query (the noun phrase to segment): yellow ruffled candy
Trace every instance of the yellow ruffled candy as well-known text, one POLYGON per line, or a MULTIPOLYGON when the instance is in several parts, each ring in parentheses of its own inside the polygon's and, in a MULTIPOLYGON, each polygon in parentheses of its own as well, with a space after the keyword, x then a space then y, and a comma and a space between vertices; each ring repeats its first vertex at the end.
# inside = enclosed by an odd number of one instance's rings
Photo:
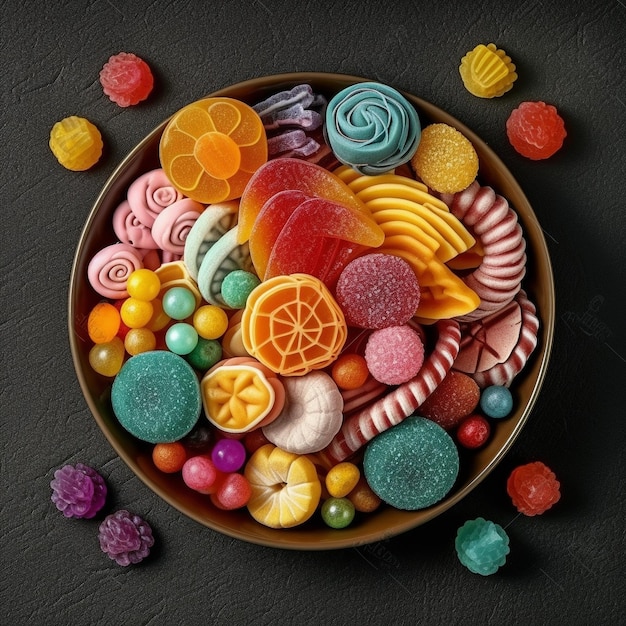
POLYGON ((517 77, 515 65, 511 62, 511 58, 502 50, 496 48, 495 44, 491 43, 487 45, 479 44, 462 58, 459 69, 464 85, 469 92, 478 97, 485 98, 499 97, 511 89, 517 77))
POLYGON ((73 171, 84 171, 95 165, 102 155, 103 143, 101 135, 97 127, 86 119, 78 116, 70 116, 54 124, 50 132, 49 146, 54 155, 62 166, 73 171))

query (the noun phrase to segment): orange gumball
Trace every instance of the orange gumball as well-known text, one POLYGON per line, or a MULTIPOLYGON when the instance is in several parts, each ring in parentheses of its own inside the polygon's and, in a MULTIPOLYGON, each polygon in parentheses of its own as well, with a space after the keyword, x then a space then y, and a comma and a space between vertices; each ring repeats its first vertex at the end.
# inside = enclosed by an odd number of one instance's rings
POLYGON ((332 378, 340 389, 349 390, 357 389, 365 383, 369 374, 367 363, 364 357, 358 354, 352 353, 345 353, 339 357, 332 367, 331 374, 332 378))
POLYGON ((183 465, 187 459, 187 453, 185 448, 182 443, 176 441, 165 443, 157 443, 154 447, 152 453, 153 464, 161 471, 165 473, 175 473, 182 470, 183 465))

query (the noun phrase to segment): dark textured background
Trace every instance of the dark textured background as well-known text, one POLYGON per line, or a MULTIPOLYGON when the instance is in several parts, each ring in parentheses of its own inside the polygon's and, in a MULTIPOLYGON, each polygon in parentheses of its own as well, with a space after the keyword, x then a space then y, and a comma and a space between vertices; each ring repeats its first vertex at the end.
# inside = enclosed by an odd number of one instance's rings
POLYGON ((626 4, 620 0, 550 2, 480 0, 474 3, 422 2, 285 2, 281 0, 171 1, 124 0, 47 2, 8 0, 0 3, 2 120, 0 130, 2 273, 1 502, 0 621, 5 624, 355 624, 624 624, 625 401, 626 343, 623 318, 626 186, 625 180, 626 100, 625 68, 626 4), (498 153, 522 185, 544 229, 555 271, 557 314, 553 354, 545 385, 529 422, 505 460, 468 498, 437 520, 397 538, 357 549, 316 553, 282 551, 238 542, 191 522, 155 496, 117 458, 89 413, 74 373, 67 336, 66 301, 71 262, 82 226, 98 193, 118 162, 156 125, 180 107, 216 89, 260 75, 310 70, 358 74, 412 92, 449 111, 484 138, 498 153), (85 462, 101 470, 111 489, 107 510, 128 507, 149 519, 158 541, 150 559, 134 569, 119 568, 99 552, 96 521, 65 520, 51 505, 49 483, 55 468, 67 463, 85 462), (503 123, 520 101, 543 99, 558 106, 569 132, 563 151, 547 162, 531 162, 517 155, 507 143, 503 123), (463 521, 480 515, 503 525, 511 537, 511 550, 506 566, 489 578, 473 575, 456 560, 453 537, 463 521), (493 41, 508 52, 518 67, 519 79, 507 96, 491 100, 476 99, 463 88, 457 69, 461 57, 476 45, 493 41), (99 165, 84 174, 65 171, 46 146, 52 124, 71 114, 87 117, 101 129, 107 149, 99 165), (562 501, 545 515, 533 519, 517 515, 505 493, 506 478, 516 464, 542 459, 555 470, 562 484, 562 501), (136 52, 153 67, 157 87, 148 102, 123 110, 103 96, 97 73, 110 55, 122 51, 136 52))

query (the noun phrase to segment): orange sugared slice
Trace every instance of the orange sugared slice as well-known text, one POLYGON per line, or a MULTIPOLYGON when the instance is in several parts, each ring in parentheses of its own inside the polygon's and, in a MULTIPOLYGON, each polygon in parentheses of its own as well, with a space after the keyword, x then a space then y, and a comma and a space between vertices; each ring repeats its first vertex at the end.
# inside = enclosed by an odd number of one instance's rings
POLYGON ((172 185, 188 197, 205 204, 210 204, 239 198, 249 180, 257 169, 267 161, 268 155, 267 140, 262 121, 253 109, 239 100, 222 97, 214 97, 197 101, 184 107, 173 116, 164 130, 159 147, 161 165, 172 185))
POLYGON ((343 313, 328 289, 320 280, 305 274, 280 275, 263 282, 253 290, 248 299, 241 321, 242 339, 246 351, 273 371, 283 375, 301 376, 312 370, 324 368, 335 360, 343 347, 348 333, 343 313))

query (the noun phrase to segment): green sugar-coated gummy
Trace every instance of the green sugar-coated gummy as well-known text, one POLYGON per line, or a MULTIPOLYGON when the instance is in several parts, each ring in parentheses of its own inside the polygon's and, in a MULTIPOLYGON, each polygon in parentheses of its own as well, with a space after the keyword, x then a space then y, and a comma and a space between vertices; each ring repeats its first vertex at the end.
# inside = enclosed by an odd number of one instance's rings
POLYGON ((433 421, 417 416, 410 416, 399 424, 380 434, 367 445, 363 463, 365 477, 373 491, 385 502, 399 509, 406 510, 418 510, 432 505, 444 498, 453 486, 459 472, 459 456, 455 443, 447 432, 433 421))
POLYGON ((111 393, 111 399, 114 413, 122 426, 138 439, 152 443, 174 442, 189 433, 198 420, 202 406, 199 382, 194 370, 182 357, 167 351, 150 351, 131 357, 123 366, 113 382, 111 393))

